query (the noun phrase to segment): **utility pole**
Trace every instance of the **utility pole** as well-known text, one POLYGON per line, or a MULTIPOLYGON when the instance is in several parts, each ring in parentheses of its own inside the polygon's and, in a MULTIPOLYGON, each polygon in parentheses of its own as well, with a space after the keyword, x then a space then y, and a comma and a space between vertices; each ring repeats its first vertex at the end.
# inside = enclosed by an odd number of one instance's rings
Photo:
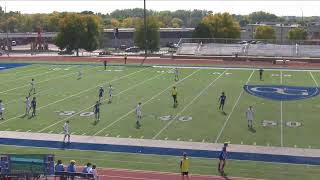
POLYGON ((145 45, 144 43, 145 49, 145 59, 147 56, 147 45, 148 47, 147 38, 147 21, 146 6, 146 0, 144 0, 144 41, 145 45))
POLYGON ((9 45, 9 41, 8 28, 9 30, 8 25, 8 20, 6 10, 6 0, 5 3, 5 12, 6 26, 6 39, 7 53, 8 57, 9 55, 9 46, 12 46, 10 45, 9 45))

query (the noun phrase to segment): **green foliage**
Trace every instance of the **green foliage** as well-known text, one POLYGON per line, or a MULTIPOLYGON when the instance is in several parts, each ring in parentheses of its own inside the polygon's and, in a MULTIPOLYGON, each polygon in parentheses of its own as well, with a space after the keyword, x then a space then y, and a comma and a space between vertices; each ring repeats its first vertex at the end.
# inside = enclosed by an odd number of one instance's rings
POLYGON ((240 36, 240 27, 238 22, 228 13, 219 13, 212 15, 212 14, 207 16, 203 18, 202 22, 197 26, 194 32, 194 37, 203 38, 239 38, 240 36))
POLYGON ((147 50, 149 50, 152 52, 159 50, 160 40, 159 24, 156 17, 152 16, 150 16, 147 18, 147 22, 146 43, 145 43, 144 39, 144 24, 143 20, 140 20, 136 27, 136 29, 134 35, 134 41, 137 46, 142 49, 145 49, 145 44, 148 45, 147 46, 147 50))
POLYGON ((60 20, 59 25, 59 32, 55 40, 55 44, 62 50, 65 49, 68 51, 76 50, 78 56, 79 49, 84 49, 90 51, 96 50, 99 46, 99 41, 101 30, 101 24, 100 20, 97 16, 93 15, 79 14, 74 13, 66 14, 64 18, 60 20))
POLYGON ((173 18, 171 21, 171 27, 176 28, 181 28, 183 25, 183 21, 181 19, 177 18, 173 18))
POLYGON ((264 26, 258 26, 256 29, 256 33, 255 31, 254 38, 257 39, 274 39, 276 38, 275 33, 275 29, 270 26, 266 26, 262 25, 264 26))
POLYGON ((301 28, 300 28, 296 27, 298 28, 294 28, 290 30, 289 29, 288 35, 288 39, 293 40, 306 40, 308 36, 308 34, 306 30, 307 29, 301 28))
POLYGON ((253 24, 263 22, 274 22, 279 21, 278 17, 276 15, 272 14, 262 11, 257 11, 259 12, 254 12, 250 14, 249 13, 248 19, 249 23, 253 24))

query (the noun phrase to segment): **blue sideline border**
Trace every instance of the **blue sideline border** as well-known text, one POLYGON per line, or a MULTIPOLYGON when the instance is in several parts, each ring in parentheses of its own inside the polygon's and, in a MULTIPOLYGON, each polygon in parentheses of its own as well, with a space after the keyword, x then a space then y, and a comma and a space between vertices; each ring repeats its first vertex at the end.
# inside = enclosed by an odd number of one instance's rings
POLYGON ((14 68, 26 66, 31 65, 30 63, 0 63, 0 71, 9 69, 14 68))
MULTIPOLYGON (((209 158, 218 158, 219 151, 200 150, 184 149, 168 148, 150 147, 119 145, 102 144, 84 143, 73 142, 73 143, 65 145, 61 142, 54 141, 32 140, 22 139, 0 138, 0 144, 5 145, 27 146, 36 147, 49 148, 62 149, 83 150, 87 150, 109 152, 129 153, 146 154, 160 155, 181 156, 182 152, 186 152, 190 156, 194 157, 209 158)), ((239 160, 261 161, 266 162, 284 163, 297 164, 316 165, 320 165, 320 157, 304 157, 298 156, 280 155, 276 155, 255 153, 229 152, 228 155, 228 159, 239 160)))

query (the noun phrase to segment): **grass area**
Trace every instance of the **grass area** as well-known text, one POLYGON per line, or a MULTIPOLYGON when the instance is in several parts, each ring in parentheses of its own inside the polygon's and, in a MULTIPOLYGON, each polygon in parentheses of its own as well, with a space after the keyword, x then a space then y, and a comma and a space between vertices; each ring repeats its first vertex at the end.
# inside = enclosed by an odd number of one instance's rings
POLYGON ((143 137, 147 139, 162 139, 203 142, 223 142, 229 140, 234 144, 263 145, 314 148, 320 148, 320 142, 312 140, 317 134, 317 129, 320 125, 317 116, 319 97, 296 101, 274 101, 253 96, 243 91, 243 84, 270 85, 316 86, 320 77, 320 72, 275 70, 265 71, 264 76, 264 81, 259 80, 258 73, 250 70, 196 69, 180 69, 180 78, 179 82, 174 82, 170 68, 134 67, 117 66, 111 67, 104 71, 102 66, 52 65, 35 64, 28 66, 1 71, 0 94, 5 106, 5 120, 0 122, 0 130, 25 131, 51 133, 61 133, 63 124, 66 120, 70 121, 71 131, 75 134, 80 135, 84 134, 88 135, 138 138, 143 137), (31 78, 35 78, 38 104, 37 116, 31 119, 24 116, 24 100, 29 91, 31 78), (101 84, 105 87, 106 95, 101 107, 101 122, 94 124, 94 116, 80 116, 79 114, 92 111, 92 107, 98 97, 98 89, 101 84), (245 116, 245 112, 249 105, 253 105, 255 110, 255 132, 248 130, 245 116), (138 102, 142 102, 142 110, 143 114, 142 125, 140 129, 135 128, 135 107, 138 102), (225 109, 225 114, 218 111, 218 98, 222 91, 226 92, 227 98, 225 109), (178 87, 178 96, 179 104, 178 108, 173 108, 170 92, 173 85, 178 87), (109 83, 114 87, 114 96, 112 105, 107 103, 109 83), (264 120, 272 120, 279 124, 274 127, 263 127, 260 123, 264 120), (289 128, 284 124, 288 121, 302 122, 302 126, 297 128, 289 128), (174 119, 170 121, 162 121, 160 117, 170 115, 174 119), (77 80, 77 75, 80 68, 83 72, 82 80, 77 80), (74 111, 68 116, 59 114, 64 111, 74 111), (192 117, 192 121, 182 121, 184 117, 192 117))
MULTIPOLYGON (((92 162, 99 167, 120 168, 142 170, 146 170, 170 172, 178 172, 179 162, 181 157, 167 156, 132 154, 116 153, 112 153, 89 151, 59 150, 57 149, 29 148, 10 146, 1 146, 1 153, 21 153, 26 154, 45 153, 49 154, 54 153, 56 157, 55 159, 61 159, 66 165, 72 159, 77 160, 77 166, 81 166, 88 162, 92 162)), ((226 173, 230 176, 260 178, 274 180, 299 180, 304 179, 313 180, 320 178, 320 171, 319 166, 293 165, 287 164, 268 163, 249 161, 237 161, 229 160, 226 169, 226 173)), ((194 158, 190 157, 190 170, 191 174, 218 175, 217 170, 217 159, 194 158)))
MULTIPOLYGON (((85 135, 155 139, 162 139, 201 142, 219 142, 230 141, 234 144, 312 148, 320 148, 320 142, 313 139, 317 137, 320 124, 318 120, 319 96, 307 99, 294 101, 274 101, 253 96, 243 91, 243 84, 263 85, 318 86, 320 76, 320 72, 277 70, 266 70, 264 74, 264 81, 260 81, 258 72, 252 70, 198 69, 180 69, 180 80, 176 83, 171 68, 138 67, 132 66, 111 66, 105 71, 102 66, 97 66, 69 64, 62 65, 52 64, 37 64, 0 71, 0 96, 5 106, 5 120, 0 121, 0 130, 52 133, 62 133, 62 127, 66 119, 70 121, 71 133, 79 135, 85 135), (36 96, 38 101, 37 116, 33 118, 25 117, 24 100, 29 91, 31 78, 36 79, 36 96), (102 84, 105 88, 105 99, 101 107, 101 121, 95 125, 93 116, 80 116, 81 113, 92 111, 92 107, 98 97, 98 89, 102 84), (249 105, 254 105, 255 112, 254 131, 248 130, 245 112, 249 105), (142 127, 138 130, 135 126, 136 117, 135 107, 138 102, 142 102, 142 127), (218 98, 222 91, 226 92, 227 98, 224 114, 218 111, 218 98), (172 86, 177 86, 179 106, 173 109, 171 93, 172 86), (111 104, 107 103, 109 83, 114 87, 114 98, 111 104), (263 127, 260 123, 264 120, 271 120, 278 123, 273 127, 263 127), (301 127, 291 128, 284 124, 289 121, 295 121, 303 123, 301 127), (160 117, 169 115, 174 118, 169 121, 163 121, 160 117), (83 73, 82 79, 76 80, 80 68, 83 73), (73 111, 68 115, 59 115, 65 111, 73 111), (191 121, 182 121, 191 117, 191 121)), ((78 159, 82 164, 91 159, 100 166, 109 167, 177 172, 179 157, 123 154, 82 151, 69 151, 34 148, 23 148, 8 146, 0 146, 0 153, 53 153, 65 161, 72 159, 78 159)), ((315 166, 290 165, 243 161, 229 161, 228 170, 230 176, 240 176, 273 179, 319 179, 320 175, 319 167, 315 166)), ((216 160, 210 159, 192 158, 192 172, 202 174, 216 174, 216 160)))

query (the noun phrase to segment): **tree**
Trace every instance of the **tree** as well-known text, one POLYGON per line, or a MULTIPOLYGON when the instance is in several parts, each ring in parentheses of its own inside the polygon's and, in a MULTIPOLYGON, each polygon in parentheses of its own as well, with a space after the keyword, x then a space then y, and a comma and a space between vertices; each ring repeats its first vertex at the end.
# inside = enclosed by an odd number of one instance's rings
MULTIPOLYGON (((147 44, 147 50, 149 50, 152 52, 159 50, 160 39, 159 24, 156 17, 152 16, 149 16, 147 19, 147 30, 146 35, 147 41, 146 46, 147 44)), ((134 41, 137 46, 142 49, 146 48, 145 47, 144 34, 144 24, 143 20, 140 20, 140 21, 136 27, 135 30, 134 37, 134 41)))
POLYGON ((258 26, 256 29, 256 31, 254 35, 254 38, 257 39, 274 39, 276 38, 275 33, 275 29, 270 26, 262 25, 263 26, 258 26))
POLYGON ((248 17, 249 23, 253 24, 263 22, 275 22, 279 20, 277 16, 275 14, 271 14, 263 11, 257 11, 259 12, 254 12, 250 14, 249 15, 248 17))
POLYGON ((290 30, 289 29, 288 35, 288 39, 293 40, 306 40, 308 36, 308 34, 306 30, 307 29, 296 27, 298 28, 294 28, 290 30))
POLYGON ((97 16, 93 15, 89 15, 72 13, 67 13, 64 18, 60 20, 59 25, 59 32, 55 40, 55 43, 61 50, 66 49, 67 51, 71 51, 75 50, 78 57, 79 53, 79 49, 84 49, 88 51, 92 51, 98 48, 99 44, 99 40, 101 32, 101 24, 100 20, 97 16))
POLYGON ((205 38, 203 37, 210 38, 239 38, 240 36, 240 27, 238 22, 228 13, 218 13, 213 15, 211 14, 203 18, 202 22, 197 26, 194 32, 194 37, 200 37, 205 38))
POLYGON ((181 19, 177 18, 173 18, 171 21, 171 27, 175 28, 179 28, 182 27, 183 23, 183 21, 181 19))

